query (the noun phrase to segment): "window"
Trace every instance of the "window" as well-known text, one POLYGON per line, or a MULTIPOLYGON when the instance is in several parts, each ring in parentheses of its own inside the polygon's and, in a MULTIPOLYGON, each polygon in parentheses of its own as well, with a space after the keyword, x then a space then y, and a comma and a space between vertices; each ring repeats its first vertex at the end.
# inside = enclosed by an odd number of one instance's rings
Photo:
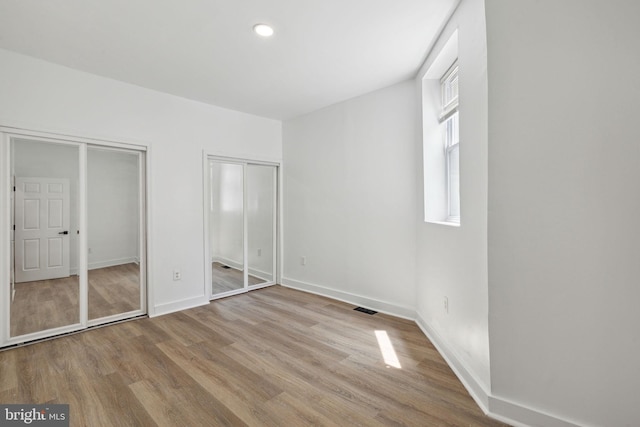
POLYGON ((460 180, 459 96, 458 39, 457 31, 454 31, 444 44, 428 56, 421 73, 423 142, 424 202, 424 221, 458 227, 461 222, 460 180))
POLYGON ((459 123, 458 100, 458 67, 455 63, 444 76, 441 81, 442 114, 440 118, 441 124, 444 128, 444 146, 446 170, 447 222, 460 223, 460 204, 459 187, 460 183, 459 168, 459 123))

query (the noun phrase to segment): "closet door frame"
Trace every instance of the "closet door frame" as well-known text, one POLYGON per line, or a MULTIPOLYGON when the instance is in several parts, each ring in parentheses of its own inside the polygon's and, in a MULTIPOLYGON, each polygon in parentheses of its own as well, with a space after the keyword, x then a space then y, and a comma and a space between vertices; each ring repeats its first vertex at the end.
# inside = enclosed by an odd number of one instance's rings
MULTIPOLYGON (((140 279, 140 287, 139 291, 140 305, 139 309, 98 318, 86 320, 88 327, 95 326, 146 314, 148 305, 147 296, 147 249, 146 238, 147 234, 146 225, 147 212, 146 205, 147 194, 146 181, 146 150, 133 149, 132 147, 125 148, 121 146, 113 146, 91 143, 93 144, 87 144, 86 148, 93 148, 104 149, 107 151, 124 152, 129 153, 136 152, 138 155, 138 184, 139 188, 138 207, 138 220, 139 240, 138 244, 140 279)), ((88 245, 88 231, 85 237, 88 245)), ((84 209, 88 208, 85 204, 84 209)))
POLYGON ((0 213, 0 348, 83 330, 95 325, 107 323, 146 314, 148 310, 149 293, 148 278, 147 241, 149 222, 148 210, 148 169, 144 164, 148 162, 148 147, 144 145, 75 136, 44 131, 40 131, 0 125, 0 198, 2 207, 0 213), (78 147, 79 154, 78 236, 79 322, 72 324, 12 337, 10 333, 10 322, 12 270, 11 262, 12 244, 12 192, 13 178, 11 174, 13 152, 11 146, 13 138, 19 138, 48 143, 68 145, 78 147), (88 316, 88 246, 87 213, 87 150, 89 146, 135 151, 140 153, 140 212, 140 281, 141 309, 89 321, 88 316))
POLYGON ((271 286, 280 282, 281 262, 281 200, 281 181, 282 169, 280 161, 262 158, 236 157, 203 150, 203 189, 204 245, 205 287, 204 291, 210 300, 222 298, 247 292, 253 290, 271 286), (210 211, 211 185, 209 165, 209 161, 242 165, 243 171, 243 287, 235 290, 214 294, 212 284, 210 234, 211 230, 210 221, 210 211), (249 266, 248 231, 247 190, 248 186, 247 169, 250 165, 275 167, 274 200, 273 239, 272 249, 273 253, 273 280, 267 282, 249 286, 248 284, 249 266))

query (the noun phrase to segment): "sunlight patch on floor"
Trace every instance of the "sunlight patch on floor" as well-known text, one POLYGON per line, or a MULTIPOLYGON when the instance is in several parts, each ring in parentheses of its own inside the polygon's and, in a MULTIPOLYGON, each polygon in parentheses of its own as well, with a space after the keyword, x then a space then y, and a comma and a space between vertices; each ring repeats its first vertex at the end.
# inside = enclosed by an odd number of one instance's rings
POLYGON ((398 358, 394 348, 392 344, 386 331, 375 330, 375 333, 382 356, 384 360, 387 365, 396 368, 401 369, 401 365, 398 358))

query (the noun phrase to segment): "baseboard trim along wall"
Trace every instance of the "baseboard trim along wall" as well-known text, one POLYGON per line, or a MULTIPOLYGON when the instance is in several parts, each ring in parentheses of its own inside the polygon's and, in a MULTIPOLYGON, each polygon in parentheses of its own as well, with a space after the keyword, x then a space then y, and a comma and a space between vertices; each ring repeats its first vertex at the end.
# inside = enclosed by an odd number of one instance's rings
POLYGON ((185 299, 162 304, 155 305, 153 312, 149 311, 149 317, 156 317, 167 314, 201 306, 209 304, 209 299, 205 296, 197 296, 199 297, 185 299))
MULTIPOLYGON (((212 259, 212 263, 216 262, 227 266, 239 271, 243 271, 244 264, 224 257, 214 256, 212 259)), ((264 280, 269 281, 274 280, 271 278, 272 274, 267 272, 250 267, 248 271, 250 275, 257 277, 264 280)))
POLYGON ((415 320, 418 326, 436 348, 476 402, 486 415, 488 412, 488 403, 490 392, 486 390, 470 371, 466 367, 445 342, 439 334, 417 313, 415 320))
POLYGON ((271 281, 273 280, 272 276, 274 276, 272 274, 264 271, 252 268, 249 268, 249 275, 253 276, 266 281, 271 281))
POLYGON ((126 258, 94 262, 88 264, 88 270, 92 270, 96 269, 109 267, 133 263, 139 264, 139 261, 137 257, 130 257, 126 258))
POLYGON ((245 265, 241 262, 227 258, 219 256, 213 256, 212 258, 212 262, 216 262, 233 268, 239 270, 243 270, 244 266, 245 265))
POLYGON ((416 323, 442 356, 484 413, 492 418, 517 427, 539 426, 552 427, 578 427, 578 425, 547 413, 520 405, 495 396, 485 389, 457 355, 451 349, 440 335, 420 315, 416 313, 416 323))
MULTIPOLYGON (((129 257, 125 258, 110 260, 88 263, 88 270, 92 270, 109 267, 127 264, 132 263, 139 264, 139 257, 129 257)), ((70 275, 78 275, 80 268, 74 267, 70 269, 70 275)))
POLYGON ((535 426, 556 427, 579 427, 583 424, 566 420, 554 415, 549 414, 542 411, 533 409, 498 397, 489 396, 489 410, 488 415, 496 419, 513 425, 519 427, 535 426))
POLYGON ((411 308, 392 304, 382 301, 354 294, 349 293, 326 287, 284 277, 283 276, 281 283, 283 286, 304 291, 323 296, 370 309, 383 313, 410 320, 415 320, 415 310, 411 308))

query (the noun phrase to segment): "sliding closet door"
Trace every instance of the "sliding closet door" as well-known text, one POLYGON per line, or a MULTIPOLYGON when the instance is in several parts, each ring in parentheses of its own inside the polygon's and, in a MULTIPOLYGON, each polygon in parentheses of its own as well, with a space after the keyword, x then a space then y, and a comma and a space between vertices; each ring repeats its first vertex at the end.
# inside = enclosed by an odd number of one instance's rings
POLYGON ((3 225, 0 234, 6 246, 1 250, 0 269, 5 275, 0 296, 0 347, 49 337, 146 313, 145 194, 145 149, 136 150, 136 146, 105 142, 103 146, 92 140, 27 131, 10 131, 0 128, 1 173, 0 178, 0 196, 3 200, 0 221, 3 225))
POLYGON ((114 319, 128 313, 142 313, 144 297, 144 276, 143 199, 142 172, 144 153, 136 151, 92 146, 87 148, 87 222, 88 244, 88 318, 90 322, 96 319, 114 319))
POLYGON ((247 180, 247 218, 249 286, 275 282, 275 274, 276 233, 276 166, 249 164, 246 166, 247 180))
POLYGON ((24 138, 11 138, 11 173, 14 184, 12 199, 12 209, 14 229, 12 239, 11 279, 9 284, 9 338, 58 329, 68 329, 73 325, 81 326, 79 263, 80 150, 79 145, 24 138))
POLYGON ((232 295, 254 288, 274 284, 276 279, 276 229, 277 207, 277 166, 269 164, 256 164, 238 160, 208 159, 206 164, 209 172, 207 186, 209 190, 208 199, 208 247, 209 253, 207 261, 210 266, 212 293, 214 298, 232 295))
POLYGON ((217 295, 237 292, 245 287, 244 228, 244 173, 242 164, 213 161, 209 162, 211 196, 210 197, 209 224, 209 243, 211 259, 212 294, 217 295))

